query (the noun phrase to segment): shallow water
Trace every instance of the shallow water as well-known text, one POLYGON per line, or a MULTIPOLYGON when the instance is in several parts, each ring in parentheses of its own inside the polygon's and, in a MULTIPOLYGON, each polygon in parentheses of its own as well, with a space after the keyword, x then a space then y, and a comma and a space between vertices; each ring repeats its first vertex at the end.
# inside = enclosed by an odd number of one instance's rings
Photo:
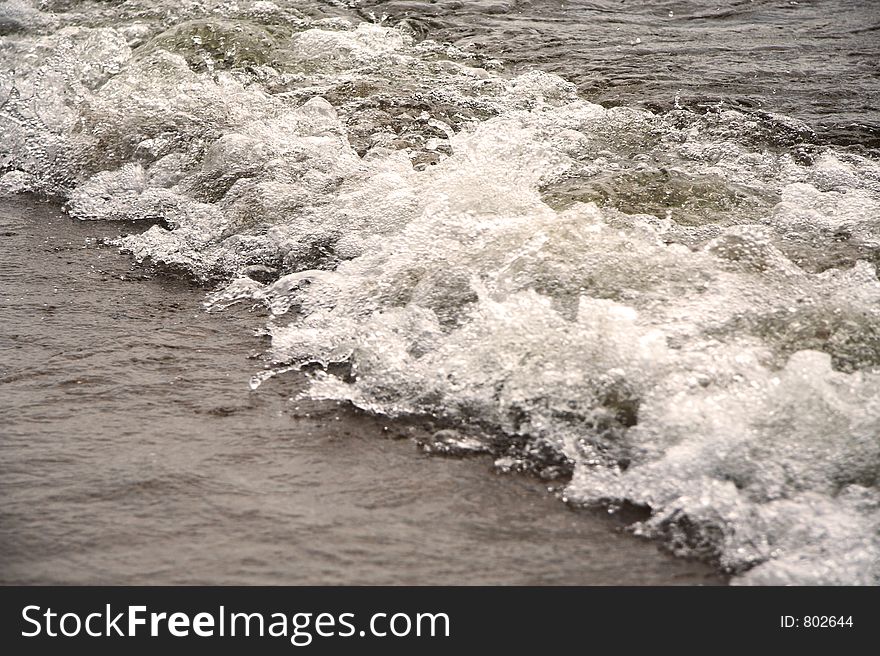
POLYGON ((4 583, 239 584, 716 584, 722 581, 708 567, 664 555, 652 544, 620 532, 620 524, 600 515, 568 510, 537 480, 522 476, 493 474, 487 458, 455 459, 425 456, 403 426, 383 422, 327 402, 291 401, 303 384, 295 379, 274 380, 252 393, 246 383, 258 362, 247 356, 263 344, 250 334, 262 322, 248 312, 220 317, 203 313, 201 288, 139 268, 97 241, 121 227, 74 222, 52 206, 26 201, 0 204, 0 416, 0 580, 4 583))
POLYGON ((338 402, 417 427, 431 422, 430 450, 490 456, 495 469, 553 478, 569 504, 637 510, 632 530, 663 542, 679 555, 706 559, 741 583, 880 583, 880 228, 880 162, 877 158, 877 14, 870 2, 647 3, 476 3, 208 2, 192 4, 9 1, 4 7, 0 68, 0 194, 34 193, 61 199, 76 220, 139 221, 151 228, 113 242, 137 260, 188 276, 211 288, 207 305, 235 329, 238 307, 263 306, 266 362, 254 361, 252 389, 295 381, 303 400, 338 402))

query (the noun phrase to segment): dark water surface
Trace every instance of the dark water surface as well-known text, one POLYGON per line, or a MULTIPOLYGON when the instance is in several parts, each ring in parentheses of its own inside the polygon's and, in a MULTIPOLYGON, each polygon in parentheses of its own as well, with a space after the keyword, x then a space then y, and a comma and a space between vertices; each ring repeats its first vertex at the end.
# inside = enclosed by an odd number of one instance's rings
POLYGON ((54 207, 27 200, 0 205, 0 567, 0 583, 222 584, 714 584, 722 581, 705 566, 661 554, 654 544, 620 533, 614 520, 565 508, 537 481, 523 476, 490 474, 491 460, 425 456, 399 427, 326 403, 290 400, 298 392, 295 379, 274 379, 250 393, 246 381, 260 363, 247 357, 262 341, 249 335, 262 322, 248 313, 212 315, 202 311, 203 289, 138 268, 96 239, 125 228, 70 220, 54 207))
POLYGON ((357 7, 364 16, 387 14, 391 22, 406 21, 418 34, 451 42, 499 58, 516 71, 538 68, 558 74, 577 85, 586 99, 608 105, 640 106, 663 111, 678 105, 701 111, 734 108, 761 115, 768 111, 799 119, 816 131, 816 140, 876 151, 880 148, 880 4, 873 0, 651 0, 559 0, 459 1, 355 0, 347 4, 357 7))

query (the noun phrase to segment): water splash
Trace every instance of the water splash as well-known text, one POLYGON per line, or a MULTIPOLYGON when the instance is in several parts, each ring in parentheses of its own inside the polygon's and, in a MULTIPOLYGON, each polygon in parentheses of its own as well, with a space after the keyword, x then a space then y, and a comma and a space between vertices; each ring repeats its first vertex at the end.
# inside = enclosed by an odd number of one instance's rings
POLYGON ((874 159, 830 148, 803 149, 805 126, 792 119, 722 110, 700 116, 678 106, 665 113, 590 104, 563 78, 537 71, 511 77, 479 67, 467 54, 382 25, 313 18, 262 1, 204 16, 86 25, 66 14, 46 15, 3 47, 1 190, 61 194, 76 219, 154 220, 149 231, 118 240, 132 254, 220 285, 207 304, 215 311, 241 301, 269 306, 272 368, 254 377, 251 386, 296 367, 346 365, 346 375, 315 372, 309 396, 350 402, 375 413, 437 417, 464 431, 437 438, 438 450, 504 452, 503 444, 517 445, 515 460, 542 463, 572 474, 563 496, 572 503, 630 503, 651 508, 651 517, 635 529, 663 539, 681 554, 709 557, 747 583, 878 583, 880 445, 879 229, 880 167, 874 159))

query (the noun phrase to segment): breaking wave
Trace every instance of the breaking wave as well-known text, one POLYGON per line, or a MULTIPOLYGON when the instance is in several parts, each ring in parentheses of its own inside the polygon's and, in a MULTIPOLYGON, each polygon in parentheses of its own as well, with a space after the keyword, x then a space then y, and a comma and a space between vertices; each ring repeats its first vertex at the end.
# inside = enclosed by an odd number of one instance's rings
POLYGON ((590 104, 564 79, 541 71, 509 76, 496 63, 394 28, 317 13, 303 5, 262 1, 162 10, 151 5, 70 3, 54 13, 14 0, 0 8, 4 39, 0 49, 0 193, 36 192, 65 199, 72 218, 154 221, 150 230, 117 242, 133 255, 218 286, 208 301, 213 310, 241 301, 267 304, 273 368, 253 381, 291 367, 315 369, 309 394, 392 416, 430 417, 446 426, 437 441, 495 454, 497 467, 568 477, 563 497, 572 504, 637 505, 651 512, 634 530, 663 540, 679 554, 711 559, 742 583, 879 584, 880 580, 880 287, 880 163, 866 156, 809 143, 809 128, 785 116, 677 109, 662 113, 590 104))

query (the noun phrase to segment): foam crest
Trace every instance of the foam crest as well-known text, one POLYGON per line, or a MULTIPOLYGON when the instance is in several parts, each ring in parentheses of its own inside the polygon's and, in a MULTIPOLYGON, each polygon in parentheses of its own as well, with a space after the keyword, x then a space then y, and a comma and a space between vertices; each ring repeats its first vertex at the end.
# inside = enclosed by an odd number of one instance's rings
POLYGON ((779 116, 769 123, 736 111, 655 113, 626 107, 606 108, 583 101, 568 81, 545 72, 506 76, 480 67, 466 54, 381 25, 311 19, 291 8, 258 1, 207 16, 184 12, 178 22, 151 17, 113 27, 68 25, 46 34, 20 34, 2 46, 0 193, 35 191, 62 195, 75 219, 152 220, 150 230, 118 241, 135 256, 219 285, 207 301, 216 310, 244 300, 269 306, 274 369, 254 379, 318 364, 308 395, 350 402, 376 413, 423 416, 455 426, 470 451, 492 451, 500 469, 523 467, 547 476, 572 475, 564 496, 573 503, 645 506, 652 514, 636 530, 665 540, 680 553, 711 558, 745 583, 877 583, 880 449, 880 283, 877 278, 880 169, 874 160, 829 148, 810 152, 785 145, 805 127, 779 116))

